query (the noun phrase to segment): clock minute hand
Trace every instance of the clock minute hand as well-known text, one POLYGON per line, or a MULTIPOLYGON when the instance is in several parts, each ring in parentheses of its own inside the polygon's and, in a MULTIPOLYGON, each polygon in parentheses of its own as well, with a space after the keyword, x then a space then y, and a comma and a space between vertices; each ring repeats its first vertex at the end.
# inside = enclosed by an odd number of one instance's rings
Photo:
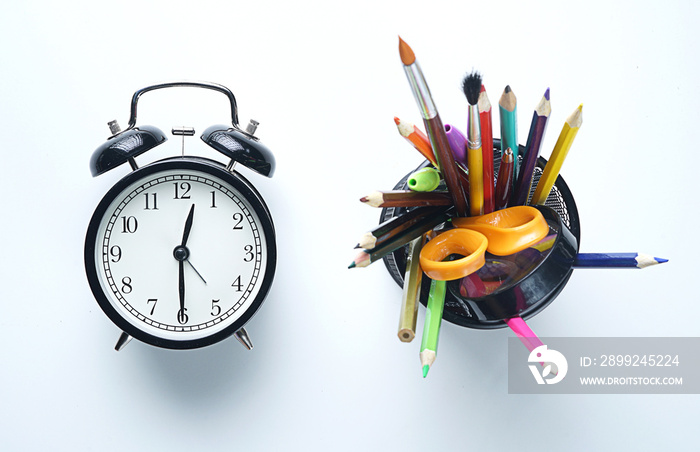
POLYGON ((184 268, 184 263, 183 259, 178 261, 179 267, 179 293, 180 311, 178 314, 179 319, 185 312, 185 291, 184 268))

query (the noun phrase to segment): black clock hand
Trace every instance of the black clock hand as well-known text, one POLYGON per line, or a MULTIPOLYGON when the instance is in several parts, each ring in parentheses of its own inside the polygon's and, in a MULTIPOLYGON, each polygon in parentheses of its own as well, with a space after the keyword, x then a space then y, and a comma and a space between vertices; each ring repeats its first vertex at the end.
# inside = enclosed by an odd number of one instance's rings
POLYGON ((188 216, 186 220, 181 246, 184 247, 186 246, 190 233, 192 227, 195 204, 193 204, 189 212, 188 216))
POLYGON ((178 313, 178 321, 183 324, 186 323, 185 296, 184 266, 184 261, 179 259, 179 295, 180 309, 178 313))
POLYGON ((206 281, 198 271, 193 265, 189 259, 189 258, 185 260, 195 272, 197 275, 204 283, 206 286, 207 282, 206 281))
MULTIPOLYGON (((193 204, 189 212, 188 216, 186 220, 181 248, 186 247, 186 246, 190 233, 193 224, 193 220, 194 210, 195 204, 193 204)), ((190 266, 204 283, 207 284, 206 281, 189 260, 189 253, 187 249, 187 251, 184 260, 186 260, 190 266)))

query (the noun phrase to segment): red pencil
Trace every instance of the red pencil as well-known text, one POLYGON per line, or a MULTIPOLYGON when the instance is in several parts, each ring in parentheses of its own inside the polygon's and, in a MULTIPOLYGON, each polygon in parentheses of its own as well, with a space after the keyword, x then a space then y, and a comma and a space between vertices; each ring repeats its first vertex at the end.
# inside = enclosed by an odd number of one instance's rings
POLYGON ((484 213, 487 214, 495 211, 494 188, 493 143, 492 118, 492 108, 483 84, 482 84, 478 104, 481 131, 483 163, 483 183, 484 205, 484 213))

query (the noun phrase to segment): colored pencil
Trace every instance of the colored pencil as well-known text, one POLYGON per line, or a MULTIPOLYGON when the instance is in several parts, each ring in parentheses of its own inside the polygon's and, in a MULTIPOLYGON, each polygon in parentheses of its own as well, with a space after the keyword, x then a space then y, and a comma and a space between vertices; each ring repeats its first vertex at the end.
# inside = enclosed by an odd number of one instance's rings
POLYGON ((514 168, 514 156, 512 150, 508 147, 503 154, 499 170, 495 191, 495 210, 500 210, 507 207, 511 192, 513 179, 512 175, 514 168))
POLYGON ((459 286, 460 295, 465 298, 478 298, 483 296, 487 293, 487 289, 485 284, 477 274, 477 271, 464 277, 460 281, 460 288, 459 286))
POLYGON ((505 320, 507 324, 530 352, 539 346, 544 345, 538 337, 520 316, 505 320))
POLYGON ((668 262, 668 260, 641 253, 578 253, 574 261, 574 268, 637 268, 641 269, 646 267, 668 262))
POLYGON ((472 72, 465 77, 462 87, 469 104, 468 115, 467 144, 467 165, 469 173, 469 207, 471 216, 479 216, 484 214, 484 192, 483 161, 480 120, 478 106, 482 77, 478 72, 472 72))
POLYGON ((446 293, 446 281, 432 280, 426 309, 424 329, 423 328, 420 355, 421 364, 424 378, 426 377, 430 368, 436 359, 437 349, 446 293))
POLYGON ((485 214, 493 212, 495 208, 494 197, 494 167, 493 162, 494 158, 493 151, 492 107, 486 92, 485 88, 482 83, 478 102, 478 106, 481 129, 483 170, 483 180, 484 212, 485 214))
POLYGON ((398 331, 397 335, 402 342, 410 342, 414 339, 416 327, 422 277, 422 271, 420 267, 419 256, 422 246, 423 238, 419 237, 410 242, 406 260, 406 269, 404 279, 403 289, 398 331))
POLYGON ((567 118, 553 150, 551 156, 544 169, 532 198, 531 205, 544 205, 549 194, 556 180, 566 157, 577 134, 582 123, 582 104, 567 118))
POLYGON ((437 207, 419 207, 408 211, 399 216, 392 217, 362 235, 356 248, 372 249, 380 243, 385 241, 416 224, 436 215, 446 212, 450 208, 442 205, 437 207))
POLYGON ((451 197, 448 192, 442 191, 422 192, 418 192, 410 190, 394 190, 390 191, 375 191, 360 199, 360 201, 372 207, 379 207, 383 208, 390 207, 406 207, 429 206, 447 206, 452 204, 451 197))
POLYGON ((550 96, 550 91, 548 87, 534 111, 522 161, 510 204, 512 206, 526 205, 529 197, 535 168, 551 111, 550 96))
POLYGON ((399 37, 399 51, 405 72, 415 98, 421 111, 426 129, 441 172, 454 203, 458 216, 466 216, 469 210, 466 195, 459 178, 452 153, 450 149, 443 125, 420 67, 411 48, 399 37))
POLYGON ((515 95, 510 86, 507 85, 499 101, 500 126, 501 136, 501 148, 502 154, 509 146, 513 153, 514 163, 513 178, 515 179, 518 174, 518 156, 517 121, 517 100, 515 95))
POLYGON ((402 120, 394 116, 394 120, 397 126, 399 133, 417 150, 438 169, 439 168, 433 152, 432 147, 428 138, 425 134, 412 123, 402 120))
POLYGON ((376 261, 381 259, 385 256, 446 221, 450 218, 454 209, 451 206, 448 210, 444 210, 436 215, 423 218, 409 227, 391 236, 385 240, 378 241, 374 248, 370 249, 366 249, 359 252, 348 268, 361 267, 365 267, 376 261))
MULTIPOLYGON (((523 345, 531 352, 538 347, 544 344, 520 316, 505 320, 507 324, 520 340, 523 345)), ((540 365, 544 366, 545 362, 539 362, 540 365)), ((555 369, 553 373, 557 373, 558 369, 555 369)))

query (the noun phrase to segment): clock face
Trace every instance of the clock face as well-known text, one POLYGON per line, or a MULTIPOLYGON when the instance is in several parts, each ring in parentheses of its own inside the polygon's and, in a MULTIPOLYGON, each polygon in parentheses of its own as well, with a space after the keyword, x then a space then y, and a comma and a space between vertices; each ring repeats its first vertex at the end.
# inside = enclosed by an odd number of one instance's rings
POLYGON ((261 305, 271 284, 276 260, 274 229, 269 213, 260 196, 246 180, 227 171, 217 164, 203 159, 177 158, 156 163, 135 171, 123 179, 107 194, 98 207, 89 226, 86 242, 85 261, 91 287, 104 312, 126 333, 147 343, 170 348, 192 348, 211 344, 227 337, 242 327, 261 305))

